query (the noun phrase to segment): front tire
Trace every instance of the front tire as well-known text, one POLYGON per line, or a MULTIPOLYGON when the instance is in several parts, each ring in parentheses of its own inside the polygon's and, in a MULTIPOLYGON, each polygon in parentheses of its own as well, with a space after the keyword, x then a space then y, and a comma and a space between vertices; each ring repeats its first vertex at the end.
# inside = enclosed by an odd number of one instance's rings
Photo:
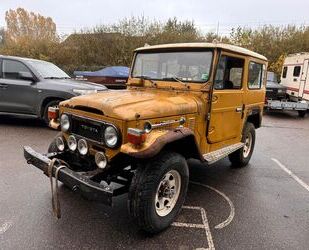
POLYGON ((237 168, 243 167, 247 166, 251 158, 254 149, 255 143, 255 128, 253 124, 249 122, 245 124, 242 135, 242 142, 244 143, 244 147, 241 148, 233 153, 229 155, 229 159, 232 163, 232 167, 237 168))
POLYGON ((140 228, 144 231, 152 234, 157 233, 167 228, 174 220, 180 211, 185 199, 189 181, 189 172, 186 160, 179 154, 172 152, 163 152, 144 165, 138 167, 134 176, 130 187, 128 203, 131 216, 136 220, 140 228))

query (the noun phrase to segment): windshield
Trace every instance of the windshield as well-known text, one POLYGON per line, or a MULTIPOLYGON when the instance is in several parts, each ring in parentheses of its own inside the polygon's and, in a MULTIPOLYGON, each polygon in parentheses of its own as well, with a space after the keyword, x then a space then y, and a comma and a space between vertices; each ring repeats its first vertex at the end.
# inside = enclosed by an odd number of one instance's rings
POLYGON ((208 81, 211 67, 212 59, 212 51, 189 51, 187 52, 173 52, 139 53, 136 56, 134 67, 132 73, 132 77, 138 77, 150 79, 155 80, 166 80, 192 82, 204 82, 208 81))
POLYGON ((71 78, 65 72, 58 67, 52 63, 44 61, 34 60, 28 60, 28 63, 32 65, 41 76, 46 79, 50 78, 52 79, 56 79, 71 78))

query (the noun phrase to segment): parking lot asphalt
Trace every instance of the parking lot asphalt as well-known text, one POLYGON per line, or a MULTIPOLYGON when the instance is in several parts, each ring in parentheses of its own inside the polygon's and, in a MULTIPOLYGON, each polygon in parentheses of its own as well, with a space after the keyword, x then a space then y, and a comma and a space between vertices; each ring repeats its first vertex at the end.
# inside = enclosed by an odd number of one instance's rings
POLYGON ((50 182, 39 170, 27 165, 23 157, 22 146, 29 145, 38 151, 45 152, 51 140, 57 132, 44 127, 40 121, 0 116, 0 249, 113 249, 242 249, 308 249, 309 239, 309 115, 302 120, 293 112, 274 112, 264 114, 263 127, 258 130, 255 151, 248 167, 240 169, 232 169, 227 158, 210 167, 205 166, 193 161, 190 162, 190 176, 191 180, 185 205, 173 226, 160 234, 153 236, 146 235, 137 228, 128 217, 126 195, 116 198, 113 208, 85 200, 62 185, 60 189, 60 197, 62 212, 62 218, 58 220, 52 216, 50 182))

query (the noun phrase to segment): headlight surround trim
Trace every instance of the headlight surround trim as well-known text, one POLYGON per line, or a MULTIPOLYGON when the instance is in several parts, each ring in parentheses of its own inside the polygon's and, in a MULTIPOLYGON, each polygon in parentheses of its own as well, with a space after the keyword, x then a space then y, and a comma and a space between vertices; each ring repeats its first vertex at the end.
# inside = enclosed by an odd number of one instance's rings
POLYGON ((69 115, 65 113, 61 114, 60 118, 60 122, 61 130, 64 132, 68 132, 70 130, 71 126, 71 120, 69 115))
POLYGON ((114 148, 118 146, 120 141, 121 140, 119 131, 114 125, 110 124, 106 124, 106 126, 103 133, 103 137, 105 145, 110 148, 114 148), (105 133, 110 133, 109 136, 112 134, 113 138, 107 138, 107 134, 105 133), (108 141, 112 141, 112 143, 110 142, 108 141))

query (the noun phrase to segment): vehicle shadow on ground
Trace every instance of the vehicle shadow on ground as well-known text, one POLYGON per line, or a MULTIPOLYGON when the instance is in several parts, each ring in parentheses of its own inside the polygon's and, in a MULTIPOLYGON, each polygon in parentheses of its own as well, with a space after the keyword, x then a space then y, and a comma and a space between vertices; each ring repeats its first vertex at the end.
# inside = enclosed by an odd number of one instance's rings
POLYGON ((0 115, 0 126, 3 125, 13 126, 26 127, 43 127, 41 128, 47 127, 44 122, 44 121, 41 120, 36 118, 28 118, 20 117, 5 115, 0 115))
POLYGON ((279 120, 296 120, 305 119, 307 118, 309 113, 306 114, 305 118, 300 118, 297 111, 290 111, 272 110, 265 110, 264 112, 264 116, 266 116, 278 119, 279 120))

